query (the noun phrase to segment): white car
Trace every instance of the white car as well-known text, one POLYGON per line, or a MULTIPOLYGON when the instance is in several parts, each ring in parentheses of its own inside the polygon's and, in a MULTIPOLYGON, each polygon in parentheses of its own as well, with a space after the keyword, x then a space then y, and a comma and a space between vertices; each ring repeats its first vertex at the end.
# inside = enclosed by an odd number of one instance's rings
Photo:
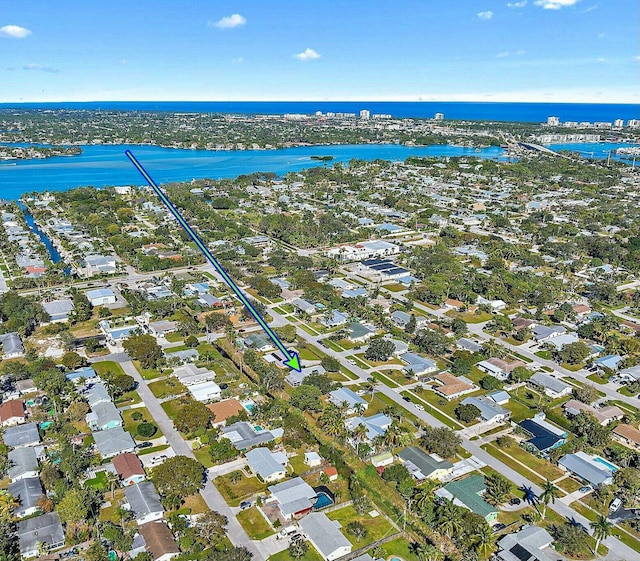
POLYGON ((415 408, 421 411, 424 411, 424 407, 420 404, 414 403, 415 408))

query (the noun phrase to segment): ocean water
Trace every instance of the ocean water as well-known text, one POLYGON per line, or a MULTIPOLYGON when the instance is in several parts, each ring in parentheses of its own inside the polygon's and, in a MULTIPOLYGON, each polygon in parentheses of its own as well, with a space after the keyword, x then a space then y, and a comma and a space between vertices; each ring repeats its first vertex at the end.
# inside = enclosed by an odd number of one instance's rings
POLYGON ((144 185, 144 181, 125 155, 125 150, 129 149, 158 183, 206 178, 215 179, 231 177, 258 172, 273 172, 280 176, 293 171, 325 165, 310 157, 330 155, 335 159, 325 164, 330 166, 337 162, 347 163, 354 158, 372 161, 378 159, 401 161, 411 156, 465 156, 488 159, 505 159, 504 151, 498 147, 487 147, 478 152, 471 148, 445 145, 422 147, 411 147, 400 145, 351 145, 300 147, 276 150, 218 151, 175 149, 152 146, 112 145, 98 146, 82 146, 82 154, 74 156, 62 156, 43 159, 8 161, 0 164, 0 199, 18 199, 25 193, 35 191, 59 191, 81 186, 103 187, 107 186, 144 185))
POLYGON ((141 101, 137 102, 100 101, 98 102, 38 103, 0 103, 0 109, 51 109, 124 110, 149 111, 229 113, 240 114, 277 114, 294 113, 311 114, 317 111, 357 113, 362 109, 367 109, 376 114, 390 114, 394 117, 432 118, 436 112, 443 112, 446 119, 505 121, 530 122, 545 122, 548 116, 558 116, 561 121, 605 121, 612 122, 616 119, 640 119, 640 104, 538 103, 474 102, 446 102, 426 101, 412 102, 322 101, 288 102, 186 102, 182 101, 156 102, 141 101))

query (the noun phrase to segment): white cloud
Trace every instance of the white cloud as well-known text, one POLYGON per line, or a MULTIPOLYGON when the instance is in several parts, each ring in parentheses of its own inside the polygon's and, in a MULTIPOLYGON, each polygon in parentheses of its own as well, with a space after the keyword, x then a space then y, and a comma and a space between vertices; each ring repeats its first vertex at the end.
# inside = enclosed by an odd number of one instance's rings
POLYGON ((316 59, 320 58, 321 55, 313 49, 307 48, 306 50, 300 53, 293 55, 293 57, 299 60, 304 61, 316 59))
POLYGON ((492 11, 483 11, 478 13, 477 12, 477 17, 482 20, 488 20, 492 19, 493 15, 494 15, 492 11))
POLYGON ((501 52, 496 55, 496 58, 505 58, 509 56, 511 54, 507 51, 503 51, 505 52, 501 52))
POLYGON ((242 64, 244 62, 244 58, 243 57, 239 57, 232 60, 232 63, 237 64, 242 64))
POLYGON ((20 26, 14 25, 7 25, 0 27, 0 37, 10 38, 21 39, 25 38, 31 34, 30 30, 20 26))
POLYGON ((119 64, 123 66, 128 64, 129 61, 126 59, 121 59, 119 62, 119 64))
POLYGON ((520 49, 514 53, 514 55, 519 56, 526 54, 526 50, 520 49))
POLYGON ((220 29, 229 29, 241 26, 246 23, 246 18, 241 15, 236 13, 230 16, 226 16, 215 22, 208 21, 207 26, 209 27, 216 27, 220 29))
POLYGON ((602 62, 600 63, 606 62, 606 58, 604 57, 599 57, 595 60, 597 60, 597 62, 602 62))
POLYGON ((640 55, 638 55, 634 57, 634 60, 639 61, 640 61, 640 55))
POLYGON ((23 65, 23 70, 33 70, 45 72, 50 73, 56 73, 60 72, 59 69, 35 63, 31 63, 24 66, 23 65))
POLYGON ((523 55, 527 52, 526 51, 522 49, 521 49, 514 52, 504 51, 499 53, 494 57, 499 58, 505 58, 511 56, 519 56, 523 55))
POLYGON ((526 6, 527 4, 527 0, 521 0, 523 1, 511 2, 507 3, 507 7, 510 8, 522 8, 526 6))
POLYGON ((558 10, 564 7, 569 7, 575 5, 580 0, 535 0, 534 4, 548 10, 558 10))

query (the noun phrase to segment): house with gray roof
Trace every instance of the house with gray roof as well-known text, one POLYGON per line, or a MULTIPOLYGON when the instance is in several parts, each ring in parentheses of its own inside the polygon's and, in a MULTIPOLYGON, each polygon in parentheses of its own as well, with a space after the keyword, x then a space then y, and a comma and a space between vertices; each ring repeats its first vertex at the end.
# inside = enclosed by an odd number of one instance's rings
POLYGON ((135 443, 129 433, 125 431, 121 426, 98 431, 92 433, 98 451, 103 459, 107 459, 122 453, 135 451, 135 443))
POLYGON ((278 481, 286 476, 286 463, 288 463, 286 454, 281 452, 273 452, 267 448, 259 447, 248 451, 245 455, 251 469, 254 474, 262 481, 268 483, 278 481))
POLYGON ((496 554, 496 558, 500 561, 552 561, 557 558, 557 553, 551 547, 553 540, 552 536, 543 528, 536 526, 526 525, 516 533, 512 534, 508 534, 498 541, 500 551, 496 554))
POLYGON ((37 424, 32 422, 7 428, 4 432, 3 437, 5 444, 9 447, 15 448, 29 446, 33 446, 41 442, 37 424))
POLYGON ((144 481, 139 483, 125 487, 125 494, 130 511, 134 514, 135 519, 138 525, 140 525, 163 518, 164 514, 164 509, 160 501, 160 498, 153 483, 149 481, 144 481))
POLYGON ((537 325, 531 328, 531 332, 534 339, 540 343, 548 342, 551 339, 558 336, 563 334, 567 331, 565 327, 557 325, 551 326, 537 325))
POLYGON ((168 361, 183 363, 191 362, 197 360, 199 357, 199 352, 195 349, 186 349, 178 351, 164 351, 165 356, 168 361))
POLYGON ((368 441, 370 441, 379 436, 383 436, 394 420, 382 413, 379 413, 369 417, 361 417, 359 416, 350 418, 345 421, 345 427, 349 432, 353 432, 358 426, 363 425, 366 430, 366 437, 368 441))
POLYGON ((351 298, 366 297, 368 293, 365 288, 361 287, 356 288, 342 291, 341 297, 347 299, 351 298))
POLYGON ((72 299, 61 299, 42 303, 43 310, 48 313, 50 323, 59 323, 68 321, 69 315, 73 310, 74 307, 72 299))
POLYGON ((359 323, 350 323, 347 328, 347 338, 351 341, 356 343, 365 341, 372 337, 375 333, 375 331, 367 326, 359 323))
POLYGON ((398 457, 416 480, 421 481, 428 479, 435 479, 440 480, 448 474, 452 472, 453 468, 452 463, 437 456, 428 454, 418 447, 411 446, 405 448, 398 453, 398 457))
POLYGON ((354 392, 348 388, 344 387, 337 388, 339 389, 334 390, 329 393, 329 401, 339 407, 346 405, 347 413, 350 414, 356 411, 356 407, 360 407, 364 410, 368 408, 368 403, 354 392))
POLYGON ((86 421, 92 431, 98 431, 115 428, 124 425, 119 411, 115 405, 110 401, 106 402, 100 402, 92 406, 92 410, 86 416, 86 421))
POLYGON ((116 303, 116 298, 115 294, 112 289, 108 288, 99 288, 101 289, 88 290, 85 294, 89 300, 92 306, 98 306, 112 304, 116 303))
POLYGON ((475 405, 480 411, 480 416, 483 421, 489 423, 500 423, 507 420, 511 414, 509 410, 499 405, 494 401, 492 399, 485 396, 471 396, 464 399, 461 403, 465 405, 475 405))
POLYGON ((82 380, 87 381, 94 380, 97 378, 97 374, 92 366, 85 366, 68 373, 65 376, 67 380, 72 382, 76 384, 82 380))
POLYGON ((112 403, 111 397, 108 392, 105 386, 102 382, 95 382, 88 387, 84 392, 84 397, 86 398, 89 405, 92 409, 96 405, 100 403, 112 403))
POLYGON ((307 513, 312 509, 317 497, 316 491, 300 477, 298 477, 267 487, 272 496, 265 502, 275 502, 277 505, 284 519, 288 521, 301 516, 307 513))
POLYGON ((613 482, 613 475, 618 468, 609 462, 604 461, 598 456, 592 456, 581 451, 574 454, 567 454, 558 460, 558 465, 583 480, 594 486, 594 487, 601 484, 608 485, 613 482))
POLYGON ((325 561, 333 561, 350 553, 352 549, 351 543, 341 532, 337 522, 329 519, 324 513, 314 512, 299 521, 299 525, 301 529, 307 537, 309 541, 321 555, 325 561))
POLYGON ((65 539, 64 531, 58 514, 54 512, 50 512, 39 516, 18 522, 16 526, 16 532, 18 536, 20 552, 23 558, 31 558, 39 556, 41 544, 46 545, 49 551, 64 547, 65 539))
POLYGON ((272 441, 277 437, 272 431, 266 430, 256 430, 254 426, 244 421, 239 421, 221 429, 221 437, 229 439, 237 450, 245 450, 272 441))
POLYGON ((343 313, 337 310, 332 310, 329 314, 321 319, 319 322, 327 327, 335 327, 346 324, 348 320, 348 314, 343 313))
POLYGON ((16 332, 9 332, 11 333, 0 334, 0 343, 2 344, 3 352, 3 358, 6 359, 17 358, 23 356, 25 352, 24 346, 19 334, 16 332))
POLYGON ((285 380, 290 386, 295 387, 301 384, 304 380, 307 377, 314 374, 325 374, 326 370, 319 364, 317 365, 304 368, 299 372, 295 370, 291 370, 285 378, 285 380))
POLYGON ((399 357, 405 364, 402 370, 405 374, 411 373, 413 376, 418 377, 438 371, 438 367, 436 361, 430 358, 426 357, 410 352, 406 352, 399 357))
POLYGON ((311 303, 301 298, 297 298, 291 302, 291 305, 299 311, 307 314, 312 315, 316 313, 317 311, 316 307, 311 303))
POLYGON ((528 381, 529 384, 541 389, 549 396, 555 399, 556 398, 565 396, 571 394, 573 387, 546 373, 542 372, 536 372, 528 381))
POLYGON ((464 337, 459 339, 456 343, 456 345, 459 349, 468 351, 473 353, 482 352, 482 345, 470 339, 464 337))
POLYGON ((19 501, 19 506, 15 508, 13 512, 19 519, 34 514, 40 510, 38 502, 43 495, 41 480, 37 477, 23 478, 8 485, 8 493, 19 501))
POLYGON ((247 336, 244 341, 247 346, 255 349, 260 352, 266 352, 274 350, 273 342, 265 333, 259 332, 261 333, 253 333, 247 336))
POLYGON ((15 448, 8 453, 8 458, 10 466, 7 473, 12 482, 27 478, 33 478, 38 476, 38 463, 36 451, 33 447, 25 447, 23 448, 15 448))

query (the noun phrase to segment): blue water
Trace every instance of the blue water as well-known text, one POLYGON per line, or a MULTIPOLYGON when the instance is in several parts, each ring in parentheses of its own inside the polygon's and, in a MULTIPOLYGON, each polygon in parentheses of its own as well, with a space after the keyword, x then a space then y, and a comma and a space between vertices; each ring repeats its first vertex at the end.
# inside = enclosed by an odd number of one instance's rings
POLYGON ((27 209, 24 205, 20 204, 27 224, 38 237, 44 245, 49 253, 52 263, 57 263, 61 260, 61 256, 46 234, 39 229, 32 215, 28 213, 27 209))
POLYGON ((618 467, 610 463, 602 458, 598 456, 594 458, 594 461, 600 463, 609 469, 613 473, 615 473, 618 469, 618 467))
POLYGON ((496 147, 488 147, 477 153, 471 148, 444 145, 423 147, 410 147, 399 145, 352 145, 301 147, 265 151, 201 151, 144 146, 120 145, 98 146, 82 146, 82 154, 74 156, 62 156, 43 159, 21 160, 0 164, 0 198, 17 199, 24 193, 35 191, 59 191, 81 186, 101 187, 106 186, 143 185, 144 181, 125 155, 125 150, 130 149, 157 182, 187 181, 196 178, 218 179, 259 172, 273 172, 279 175, 324 164, 311 159, 311 155, 332 155, 335 159, 327 165, 337 162, 347 163, 354 158, 369 160, 381 159, 399 161, 411 156, 468 156, 476 158, 504 159, 503 149, 496 147))
POLYGON ((560 144, 551 144, 545 145, 555 151, 567 150, 573 152, 579 153, 583 157, 587 158, 606 159, 611 151, 611 157, 622 161, 633 160, 633 156, 626 154, 622 154, 618 155, 613 152, 617 149, 623 147, 638 146, 634 144, 624 143, 564 143, 560 144))
POLYGON ((394 117, 432 118, 436 112, 443 112, 446 119, 481 120, 531 122, 545 122, 548 116, 558 116, 561 121, 612 121, 619 118, 624 120, 640 118, 640 104, 538 103, 464 102, 436 102, 430 101, 408 102, 358 102, 322 101, 300 102, 188 102, 182 101, 160 102, 132 102, 102 101, 96 102, 40 103, 1 103, 0 109, 50 109, 123 110, 181 112, 197 112, 251 114, 274 114, 295 113, 312 114, 317 111, 357 113, 362 109, 367 109, 374 113, 390 114, 394 117))
POLYGON ((317 500, 313 506, 314 510, 319 510, 335 503, 333 501, 326 493, 319 492, 317 496, 317 500))

